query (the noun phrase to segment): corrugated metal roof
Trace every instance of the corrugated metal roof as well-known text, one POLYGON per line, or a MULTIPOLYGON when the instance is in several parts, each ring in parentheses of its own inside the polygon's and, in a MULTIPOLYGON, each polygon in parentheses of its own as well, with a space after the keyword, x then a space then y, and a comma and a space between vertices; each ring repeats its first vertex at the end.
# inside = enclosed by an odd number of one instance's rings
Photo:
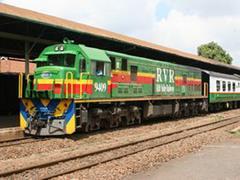
POLYGON ((64 29, 81 33, 92 34, 90 35, 98 36, 113 40, 131 44, 160 51, 179 56, 186 58, 189 58, 198 61, 211 64, 214 65, 237 69, 240 70, 240 68, 235 66, 229 65, 212 60, 198 56, 193 54, 162 46, 152 43, 148 42, 138 39, 130 37, 120 34, 97 28, 79 23, 48 15, 32 11, 1 3, 0 4, 0 14, 18 18, 28 20, 34 22, 51 26, 64 29))

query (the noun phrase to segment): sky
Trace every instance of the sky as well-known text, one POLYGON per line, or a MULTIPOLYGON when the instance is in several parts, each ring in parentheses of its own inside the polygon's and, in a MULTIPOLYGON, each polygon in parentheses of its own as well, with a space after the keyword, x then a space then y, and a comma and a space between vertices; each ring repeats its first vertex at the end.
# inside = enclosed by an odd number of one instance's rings
POLYGON ((169 47, 192 53, 197 55, 197 47, 202 44, 214 41, 224 48, 234 59, 233 64, 240 66, 240 0, 234 0, 160 0, 86 0, 33 0, 29 1, 23 0, 0 0, 1 2, 63 18, 90 25, 137 38, 169 47))

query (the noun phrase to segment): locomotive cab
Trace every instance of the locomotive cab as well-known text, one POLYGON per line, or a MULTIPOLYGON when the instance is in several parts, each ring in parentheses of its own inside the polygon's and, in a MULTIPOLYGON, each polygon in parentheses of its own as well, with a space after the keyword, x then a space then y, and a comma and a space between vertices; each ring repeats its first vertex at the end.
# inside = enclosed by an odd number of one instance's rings
POLYGON ((33 76, 33 77, 28 79, 28 86, 26 90, 26 96, 33 98, 48 98, 53 99, 68 98, 73 96, 74 92, 73 93, 74 88, 73 83, 75 79, 79 79, 83 64, 84 59, 80 52, 71 50, 67 50, 73 47, 70 47, 76 45, 61 44, 45 49, 43 52, 35 61, 37 63, 37 67, 33 76), (34 82, 29 80, 34 79, 34 82))
MULTIPOLYGON (((21 100, 20 105, 20 124, 27 134, 38 135, 58 135, 71 134, 75 132, 77 127, 81 127, 84 118, 79 118, 79 112, 76 116, 76 111, 79 111, 79 108, 75 108, 75 100, 83 100, 101 98, 110 98, 111 95, 109 91, 111 86, 110 75, 110 60, 105 51, 87 47, 83 45, 72 44, 70 41, 66 41, 62 44, 53 45, 44 49, 40 56, 35 60, 37 67, 33 75, 27 76, 27 86, 25 90, 24 96, 20 96, 21 100)), ((86 110, 80 109, 81 112, 86 110)))
POLYGON ((87 65, 86 60, 78 45, 76 45, 66 42, 65 43, 51 46, 46 48, 35 61, 37 65, 37 67, 33 75, 27 75, 27 84, 24 95, 20 96, 21 100, 20 105, 20 124, 27 134, 38 135, 58 135, 71 134, 76 131, 75 109, 74 98, 82 98, 82 81, 87 65))

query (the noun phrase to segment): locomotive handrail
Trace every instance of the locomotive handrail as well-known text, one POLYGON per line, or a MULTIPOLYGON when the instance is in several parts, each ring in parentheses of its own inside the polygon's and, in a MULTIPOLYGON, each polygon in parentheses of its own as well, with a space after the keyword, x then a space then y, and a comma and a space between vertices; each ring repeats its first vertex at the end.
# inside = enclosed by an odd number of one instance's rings
POLYGON ((31 95, 32 88, 31 90, 30 77, 31 76, 34 74, 28 74, 26 80, 27 78, 27 93, 29 93, 29 90, 31 95))
POLYGON ((82 77, 83 73, 80 73, 80 100, 82 97, 83 89, 81 88, 83 88, 82 84, 83 86, 82 77))
POLYGON ((30 78, 29 77, 33 74, 28 74, 27 77, 27 83, 28 83, 30 78))
POLYGON ((22 94, 23 82, 23 73, 19 73, 19 78, 18 91, 18 97, 21 98, 22 98, 23 92, 22 94))
POLYGON ((70 81, 71 85, 70 83, 71 87, 70 85, 71 89, 71 94, 70 92, 71 96, 69 97, 73 98, 73 73, 71 72, 67 72, 66 75, 65 86, 66 84, 66 97, 69 98, 68 89, 69 82, 69 78, 68 78, 70 74, 70 81))
POLYGON ((205 82, 204 85, 204 96, 208 96, 208 83, 205 82))

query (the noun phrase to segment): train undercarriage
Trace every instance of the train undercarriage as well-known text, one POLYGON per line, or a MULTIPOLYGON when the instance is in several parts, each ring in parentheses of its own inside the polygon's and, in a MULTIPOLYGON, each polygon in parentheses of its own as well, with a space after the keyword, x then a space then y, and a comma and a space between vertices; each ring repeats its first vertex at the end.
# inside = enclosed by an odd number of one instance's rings
POLYGON ((141 122, 154 118, 163 117, 178 118, 185 117, 194 116, 208 112, 208 105, 207 100, 201 100, 203 99, 194 101, 190 100, 183 100, 179 101, 175 100, 169 101, 148 101, 139 103, 135 102, 122 103, 106 104, 76 104, 76 121, 77 125, 82 131, 87 132, 102 129, 106 129, 113 128, 121 126, 127 126, 135 124, 141 124, 141 122))
POLYGON ((20 110, 20 123, 26 134, 44 136, 72 134, 77 131, 89 132, 101 129, 107 129, 128 126, 135 124, 139 124, 150 119, 161 117, 168 117, 172 119, 177 118, 194 116, 208 112, 208 99, 199 99, 169 100, 157 101, 151 100, 147 101, 123 102, 114 102, 92 103, 77 103, 72 100, 44 100, 22 99, 20 110))

